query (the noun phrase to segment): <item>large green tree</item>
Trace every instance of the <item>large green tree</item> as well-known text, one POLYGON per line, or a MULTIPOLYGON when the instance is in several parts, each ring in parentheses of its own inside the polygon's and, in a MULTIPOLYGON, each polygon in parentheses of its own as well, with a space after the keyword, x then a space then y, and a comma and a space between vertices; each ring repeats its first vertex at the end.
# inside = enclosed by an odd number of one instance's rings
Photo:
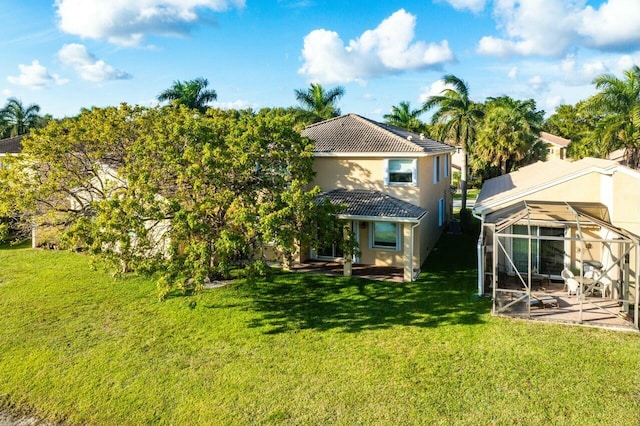
POLYGON ((122 105, 112 108, 85 110, 77 117, 52 122, 25 139, 22 157, 17 157, 11 167, 0 172, 0 181, 13 183, 0 186, 0 209, 26 212, 24 220, 39 226, 60 228, 63 246, 85 249, 124 271, 133 270, 158 273, 161 296, 175 288, 186 289, 200 286, 209 278, 228 275, 231 266, 254 265, 251 260, 260 259, 267 245, 290 260, 299 248, 312 245, 316 227, 328 223, 337 207, 317 201, 320 188, 308 189, 313 175, 313 144, 295 130, 295 116, 285 110, 237 111, 208 110, 206 114, 194 114, 189 108, 145 108, 122 105))
POLYGON ((640 168, 640 67, 635 65, 630 69, 625 71, 622 80, 610 74, 604 74, 594 79, 594 83, 599 92, 590 99, 591 104, 595 111, 599 112, 602 116, 595 129, 596 138, 600 140, 607 153, 620 148, 625 148, 625 158, 629 167, 640 168))
POLYGON ((217 94, 215 90, 211 89, 207 89, 209 83, 207 79, 199 77, 193 80, 181 81, 177 80, 173 82, 172 86, 159 94, 157 99, 160 101, 170 101, 176 104, 180 104, 192 109, 196 109, 201 112, 206 111, 210 102, 217 100, 217 94))
POLYGON ((299 102, 302 109, 313 114, 317 118, 313 121, 318 121, 338 116, 342 113, 336 105, 338 101, 345 95, 345 89, 341 85, 327 90, 319 83, 312 83, 308 89, 297 89, 294 91, 296 99, 299 102))
POLYGON ((534 100, 516 100, 507 96, 495 98, 489 98, 486 103, 484 120, 478 130, 475 154, 487 163, 494 165, 500 169, 501 174, 506 174, 511 169, 524 163, 534 161, 544 154, 539 138, 539 133, 543 123, 544 111, 538 111, 534 100))
POLYGON ((11 137, 28 133, 29 130, 38 126, 42 117, 39 116, 40 106, 36 104, 30 104, 25 106, 22 101, 16 98, 9 98, 6 104, 0 111, 0 120, 4 126, 5 136, 11 137))
POLYGON ((403 101, 396 105, 392 106, 390 113, 383 115, 385 123, 404 128, 415 132, 419 132, 423 131, 425 126, 418 118, 424 111, 420 108, 416 109, 412 109, 409 101, 403 101))
POLYGON ((564 104, 557 107, 555 111, 545 122, 542 129, 548 132, 572 140, 567 149, 567 156, 574 158, 582 158, 586 156, 602 157, 608 153, 603 152, 601 145, 594 136, 594 131, 600 118, 599 114, 595 114, 588 101, 580 101, 574 105, 570 105, 564 104))
POLYGON ((469 96, 469 89, 467 83, 454 75, 448 74, 442 78, 447 87, 438 95, 429 97, 423 104, 424 111, 436 108, 431 120, 432 124, 436 125, 436 137, 453 143, 461 148, 463 155, 463 161, 461 165, 461 178, 460 182, 462 194, 461 206, 462 210, 466 210, 467 190, 468 159, 474 142, 477 127, 484 114, 482 105, 472 101, 469 96))

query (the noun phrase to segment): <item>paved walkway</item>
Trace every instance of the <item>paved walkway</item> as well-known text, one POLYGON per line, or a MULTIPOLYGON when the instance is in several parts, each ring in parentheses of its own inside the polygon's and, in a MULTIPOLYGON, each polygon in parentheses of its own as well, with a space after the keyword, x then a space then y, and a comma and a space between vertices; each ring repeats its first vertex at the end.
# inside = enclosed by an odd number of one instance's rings
POLYGON ((50 424, 42 422, 32 417, 15 417, 7 412, 0 410, 0 426, 51 426, 50 424))

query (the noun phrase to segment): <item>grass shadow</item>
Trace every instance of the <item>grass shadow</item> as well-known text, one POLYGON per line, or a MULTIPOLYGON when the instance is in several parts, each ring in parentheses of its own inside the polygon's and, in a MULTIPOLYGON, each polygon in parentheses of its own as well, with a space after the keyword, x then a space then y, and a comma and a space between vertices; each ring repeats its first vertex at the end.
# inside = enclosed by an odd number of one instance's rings
POLYGON ((445 325, 482 323, 484 315, 489 311, 489 304, 482 300, 478 301, 474 298, 476 278, 475 237, 468 235, 444 235, 424 265, 424 269, 417 281, 409 283, 394 283, 368 280, 357 278, 331 277, 306 273, 283 273, 274 275, 271 281, 258 281, 240 286, 237 290, 246 292, 253 310, 260 313, 260 317, 251 321, 250 326, 267 328, 266 333, 277 333, 300 329, 330 330, 335 329, 347 332, 386 328, 397 326, 435 327, 445 325))

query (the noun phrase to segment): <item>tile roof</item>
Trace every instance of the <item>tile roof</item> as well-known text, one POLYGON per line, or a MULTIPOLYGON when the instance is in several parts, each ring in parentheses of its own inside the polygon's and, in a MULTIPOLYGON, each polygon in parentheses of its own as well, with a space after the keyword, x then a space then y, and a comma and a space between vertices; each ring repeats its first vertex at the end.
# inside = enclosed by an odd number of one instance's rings
POLYGON ((517 195, 552 183, 567 178, 574 176, 593 168, 608 169, 619 165, 615 161, 604 159, 591 158, 587 157, 577 161, 570 161, 557 159, 544 162, 540 161, 522 168, 516 171, 485 181, 475 203, 475 210, 481 209, 486 206, 517 195))
POLYGON ((21 135, 17 136, 0 140, 0 154, 12 153, 13 154, 20 153, 22 149, 21 141, 25 135, 21 135))
POLYGON ((360 116, 356 114, 348 114, 334 118, 308 126, 302 131, 302 135, 315 141, 314 152, 319 153, 328 152, 351 153, 435 153, 446 152, 456 150, 453 146, 427 138, 419 134, 396 126, 380 123, 360 116))
POLYGON ((545 142, 549 143, 562 147, 567 147, 571 142, 571 140, 545 132, 540 132, 540 139, 545 142))
POLYGON ((323 194, 319 197, 325 197, 329 199, 331 203, 336 204, 347 205, 347 208, 340 212, 339 215, 354 216, 361 216, 383 218, 412 219, 417 219, 424 215, 427 211, 419 206, 403 201, 378 191, 370 190, 357 190, 337 189, 323 194))

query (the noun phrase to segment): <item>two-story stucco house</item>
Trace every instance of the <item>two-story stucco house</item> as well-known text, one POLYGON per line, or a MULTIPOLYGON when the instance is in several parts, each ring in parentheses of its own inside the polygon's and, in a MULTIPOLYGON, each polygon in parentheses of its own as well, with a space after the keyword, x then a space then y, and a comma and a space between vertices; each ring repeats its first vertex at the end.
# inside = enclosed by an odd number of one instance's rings
MULTIPOLYGON (((404 267, 404 282, 413 280, 443 231, 452 214, 451 173, 451 155, 456 148, 398 127, 376 122, 354 114, 347 114, 306 127, 302 135, 315 141, 314 160, 315 184, 321 187, 332 203, 349 206, 338 215, 349 222, 359 244, 360 255, 353 263, 404 267)), ((311 259, 341 259, 342 255, 336 246, 307 254, 311 259)))
POLYGON ((542 142, 546 144, 547 150, 547 160, 560 159, 567 159, 566 151, 568 146, 571 142, 571 140, 545 132, 540 132, 540 138, 542 142))

